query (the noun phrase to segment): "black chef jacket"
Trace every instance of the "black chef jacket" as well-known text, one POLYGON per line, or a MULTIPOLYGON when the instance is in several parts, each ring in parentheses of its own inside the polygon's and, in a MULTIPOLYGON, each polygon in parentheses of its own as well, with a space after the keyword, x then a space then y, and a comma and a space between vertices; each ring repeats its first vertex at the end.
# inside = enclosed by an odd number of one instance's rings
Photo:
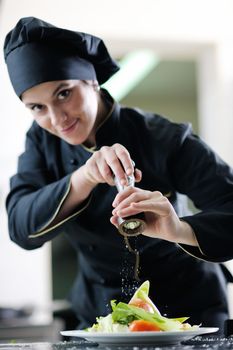
MULTIPOLYGON (((124 145, 128 150, 137 167, 143 172, 142 180, 137 186, 149 190, 158 190, 168 197, 180 217, 191 225, 195 233, 199 246, 178 245, 159 239, 142 236, 131 239, 131 245, 140 252, 140 274, 141 282, 147 279, 151 282, 150 295, 162 313, 170 317, 191 316, 190 322, 201 323, 208 326, 219 326, 223 318, 227 316, 226 282, 218 263, 233 258, 233 171, 201 140, 193 134, 190 124, 176 124, 158 115, 147 113, 137 109, 124 108, 115 102, 112 112, 98 130, 96 136, 96 150, 105 145, 110 146, 117 142, 124 145), (180 203, 180 193, 187 195, 200 211, 194 215, 185 215, 180 203)), ((17 174, 11 178, 11 189, 7 199, 7 207, 9 218, 9 230, 11 239, 25 249, 36 249, 60 234, 65 235, 77 252, 78 258, 79 272, 70 296, 74 308, 81 323, 80 327, 91 325, 97 316, 106 315, 109 311, 108 303, 112 299, 127 301, 137 285, 133 278, 134 255, 127 252, 124 241, 110 221, 113 200, 117 193, 116 188, 105 184, 99 184, 87 199, 66 219, 52 227, 47 228, 56 216, 70 189, 70 174, 84 164, 94 151, 81 145, 73 146, 42 129, 34 122, 27 133, 25 152, 19 157, 17 174)))

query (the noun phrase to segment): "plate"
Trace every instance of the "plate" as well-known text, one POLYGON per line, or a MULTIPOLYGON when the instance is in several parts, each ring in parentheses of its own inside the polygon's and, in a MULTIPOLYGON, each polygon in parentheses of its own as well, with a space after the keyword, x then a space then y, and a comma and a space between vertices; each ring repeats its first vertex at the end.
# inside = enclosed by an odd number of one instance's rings
POLYGON ((73 330, 61 331, 62 336, 76 337, 80 337, 86 339, 87 341, 94 342, 99 344, 116 345, 149 345, 147 344, 155 345, 159 345, 164 344, 168 345, 172 344, 176 344, 186 340, 190 339, 195 336, 210 333, 217 332, 219 328, 207 327, 203 327, 195 330, 185 331, 177 331, 151 332, 132 332, 126 333, 122 332, 114 333, 104 333, 90 332, 79 330, 73 330))

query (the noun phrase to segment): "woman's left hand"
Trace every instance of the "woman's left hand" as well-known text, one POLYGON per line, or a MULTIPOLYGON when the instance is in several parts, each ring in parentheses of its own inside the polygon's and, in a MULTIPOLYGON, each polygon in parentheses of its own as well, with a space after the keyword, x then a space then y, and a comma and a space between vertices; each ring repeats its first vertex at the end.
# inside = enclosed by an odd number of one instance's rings
POLYGON ((171 242, 180 243, 196 246, 198 245, 193 231, 189 224, 180 220, 169 200, 158 191, 153 192, 133 187, 127 187, 123 192, 118 193, 113 203, 114 208, 112 217, 109 221, 117 227, 118 226, 117 219, 119 217, 125 217, 132 216, 141 212, 145 212, 146 229, 143 233, 143 235, 155 238, 163 239, 171 242))

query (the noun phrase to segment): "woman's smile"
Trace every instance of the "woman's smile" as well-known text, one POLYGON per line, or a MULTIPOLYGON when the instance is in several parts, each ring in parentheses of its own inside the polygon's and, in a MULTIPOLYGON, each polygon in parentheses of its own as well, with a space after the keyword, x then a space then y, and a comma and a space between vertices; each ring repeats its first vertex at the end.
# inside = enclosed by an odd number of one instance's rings
POLYGON ((79 123, 79 119, 75 119, 74 122, 73 121, 70 125, 65 127, 60 130, 61 133, 63 134, 67 134, 71 133, 75 130, 78 123, 79 123))

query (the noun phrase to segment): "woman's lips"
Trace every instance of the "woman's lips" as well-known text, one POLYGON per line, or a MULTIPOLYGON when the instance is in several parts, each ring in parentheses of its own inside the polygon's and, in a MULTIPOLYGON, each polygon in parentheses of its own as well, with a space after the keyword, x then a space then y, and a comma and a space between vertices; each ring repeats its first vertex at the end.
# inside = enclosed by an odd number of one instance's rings
POLYGON ((62 129, 61 132, 66 134, 72 132, 76 126, 79 120, 78 119, 76 120, 69 126, 62 129))

